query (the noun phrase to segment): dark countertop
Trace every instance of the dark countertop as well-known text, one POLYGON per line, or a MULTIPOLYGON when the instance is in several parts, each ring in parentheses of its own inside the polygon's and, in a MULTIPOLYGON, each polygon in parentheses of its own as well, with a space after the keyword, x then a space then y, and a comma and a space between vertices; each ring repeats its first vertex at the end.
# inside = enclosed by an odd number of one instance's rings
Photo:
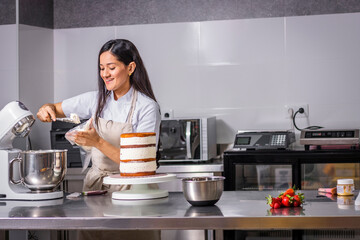
POLYGON ((283 208, 273 211, 266 203, 265 197, 269 194, 278 196, 279 192, 259 191, 225 191, 217 205, 206 207, 193 207, 185 199, 182 193, 170 193, 169 197, 155 200, 127 201, 112 200, 111 195, 81 197, 73 199, 64 199, 48 201, 0 201, 0 229, 45 229, 167 229, 240 229, 244 230, 279 229, 360 229, 360 207, 353 204, 356 195, 350 198, 351 205, 338 204, 341 199, 330 199, 326 197, 317 197, 317 191, 302 191, 307 201, 303 207, 293 208, 283 208))

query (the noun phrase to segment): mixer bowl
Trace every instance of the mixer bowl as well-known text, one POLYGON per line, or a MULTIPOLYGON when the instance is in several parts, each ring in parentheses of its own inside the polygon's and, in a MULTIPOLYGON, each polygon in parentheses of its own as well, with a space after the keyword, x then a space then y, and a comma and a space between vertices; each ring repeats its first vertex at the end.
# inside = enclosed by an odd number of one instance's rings
POLYGON ((50 192, 60 185, 60 184, 64 179, 67 169, 67 150, 33 150, 29 151, 25 151, 21 152, 21 159, 20 167, 21 169, 20 176, 24 185, 33 191, 40 192, 50 192))

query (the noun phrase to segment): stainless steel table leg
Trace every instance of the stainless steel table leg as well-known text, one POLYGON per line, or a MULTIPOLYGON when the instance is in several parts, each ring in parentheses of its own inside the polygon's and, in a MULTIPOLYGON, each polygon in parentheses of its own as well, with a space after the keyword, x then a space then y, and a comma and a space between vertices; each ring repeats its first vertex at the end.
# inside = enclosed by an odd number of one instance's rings
POLYGON ((63 186, 63 191, 66 192, 68 192, 68 180, 64 180, 62 184, 63 185, 62 188, 63 186))
POLYGON ((209 229, 211 230, 206 229, 208 230, 204 230, 205 238, 205 240, 215 240, 214 230, 209 229))

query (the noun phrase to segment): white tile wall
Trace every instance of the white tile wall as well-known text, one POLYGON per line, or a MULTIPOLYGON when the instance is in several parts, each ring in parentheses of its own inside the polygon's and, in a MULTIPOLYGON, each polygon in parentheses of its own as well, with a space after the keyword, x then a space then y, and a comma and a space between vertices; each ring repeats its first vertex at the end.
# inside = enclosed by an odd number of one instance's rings
POLYGON ((18 52, 17 47, 17 27, 15 23, 10 25, 0 25, 0 80, 0 86, 1 84, 0 93, 0 109, 2 109, 8 102, 19 99, 18 74, 18 69, 17 56, 18 52))
POLYGON ((360 16, 359 12, 352 14, 344 14, 298 17, 290 17, 286 19, 286 63, 285 67, 286 71, 285 77, 287 82, 286 89, 288 93, 287 102, 305 102, 309 104, 310 108, 310 112, 309 121, 311 125, 319 125, 331 128, 359 128, 360 122, 360 113, 358 110, 360 82, 360 27, 359 29, 360 16))
POLYGON ((360 61, 360 27, 360 13, 345 14, 276 18, 158 24, 54 30, 54 49, 55 73, 54 92, 56 101, 96 88, 97 53, 103 43, 112 38, 127 38, 134 42, 143 58, 151 79, 154 90, 162 109, 173 109, 175 117, 202 115, 217 115, 217 123, 218 143, 231 143, 237 129, 287 129, 291 127, 291 120, 286 118, 285 104, 309 103, 310 112, 309 119, 298 119, 298 126, 321 125, 327 127, 360 128, 360 112, 356 109, 360 98, 359 92, 360 61))
POLYGON ((265 19, 253 19, 222 21, 215 21, 201 22, 200 27, 200 43, 199 60, 200 64, 209 65, 238 65, 261 64, 277 61, 283 61, 285 51, 284 44, 284 18, 267 18, 265 19))
POLYGON ((360 47, 359 43, 360 33, 359 21, 360 19, 360 13, 354 13, 350 14, 318 15, 299 17, 290 17, 286 18, 286 47, 287 57, 290 59, 300 59, 308 61, 320 60, 359 59, 360 47))
POLYGON ((116 38, 123 38, 131 40, 137 47, 141 55, 148 72, 157 99, 161 105, 168 103, 172 105, 180 103, 179 97, 169 99, 168 96, 194 96, 198 95, 192 85, 197 83, 198 77, 197 78, 198 70, 196 67, 198 62, 199 30, 200 23, 196 22, 194 23, 153 24, 144 25, 126 26, 117 27, 116 32, 116 38))
MULTIPOLYGON (((53 61, 54 57, 53 50, 53 44, 54 40, 53 35, 53 30, 49 29, 24 25, 19 25, 19 85, 20 99, 35 116, 41 105, 49 102, 53 102, 54 96, 54 83, 53 79, 54 73, 54 66, 53 61)), ((39 121, 35 121, 30 134, 33 149, 50 149, 50 123, 43 123, 39 121)))
POLYGON ((196 65, 198 59, 199 31, 200 23, 196 22, 190 23, 155 24, 120 26, 116 28, 116 38, 123 38, 131 40, 137 47, 142 57, 148 68, 156 67, 160 70, 171 66, 196 65))
POLYGON ((115 27, 99 27, 97 28, 90 28, 60 29, 54 31, 54 69, 55 73, 54 78, 54 96, 55 102, 61 101, 66 98, 68 98, 87 91, 97 90, 97 79, 98 75, 97 70, 98 69, 97 64, 98 53, 102 45, 107 41, 115 37, 115 27))

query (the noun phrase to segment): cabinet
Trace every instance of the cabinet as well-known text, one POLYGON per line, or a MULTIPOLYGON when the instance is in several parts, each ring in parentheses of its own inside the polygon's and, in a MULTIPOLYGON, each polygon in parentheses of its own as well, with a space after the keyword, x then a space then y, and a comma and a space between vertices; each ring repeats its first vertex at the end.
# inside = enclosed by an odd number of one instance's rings
POLYGON ((360 173, 360 150, 325 150, 303 151, 293 151, 289 150, 279 151, 235 151, 231 150, 224 153, 224 175, 226 178, 224 184, 224 191, 239 190, 253 190, 257 188, 257 190, 280 189, 295 185, 298 189, 316 189, 319 187, 335 187, 337 178, 353 178, 357 189, 360 187, 359 177, 360 173))
MULTIPOLYGON (((224 191, 245 190, 283 190, 294 185, 300 189, 316 189, 319 187, 335 187, 337 178, 353 178, 357 191, 360 187, 359 180, 360 170, 360 151, 356 150, 337 150, 329 151, 325 150, 307 151, 292 151, 288 150, 280 151, 226 151, 224 154, 224 174, 225 178, 224 187, 224 191)), ((358 230, 350 230, 345 231, 341 230, 337 231, 328 230, 314 231, 310 230, 304 231, 300 230, 250 231, 224 231, 224 239, 294 239, 312 239, 316 237, 331 239, 338 239, 339 235, 344 238, 358 239, 359 234, 358 230)))
MULTIPOLYGON (((186 177, 192 177, 222 175, 223 171, 223 161, 216 159, 218 160, 210 160, 205 162, 191 163, 162 163, 156 173, 172 173, 177 175, 177 179, 173 181, 161 183, 158 184, 160 189, 165 189, 171 192, 182 192, 182 183, 181 178, 186 177)), ((161 230, 161 240, 198 240, 211 238, 211 234, 214 234, 215 239, 222 239, 222 230, 217 230, 213 232, 201 230, 187 230, 161 230)), ((63 183, 63 189, 68 192, 81 192, 83 181, 87 171, 82 173, 80 168, 68 168, 65 180, 63 183)), ((67 239, 76 239, 76 231, 66 231, 67 239)))

